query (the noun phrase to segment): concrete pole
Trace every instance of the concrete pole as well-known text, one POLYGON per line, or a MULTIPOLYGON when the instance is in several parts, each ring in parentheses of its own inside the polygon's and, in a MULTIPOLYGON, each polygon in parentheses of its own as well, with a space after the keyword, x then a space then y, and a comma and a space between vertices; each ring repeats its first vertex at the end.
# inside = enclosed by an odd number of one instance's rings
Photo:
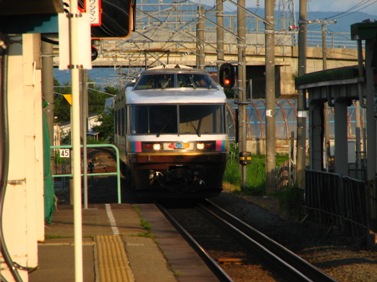
POLYGON ((217 40, 217 70, 218 76, 219 78, 219 74, 220 68, 221 66, 224 61, 224 32, 223 27, 224 27, 223 6, 223 1, 221 0, 216 0, 217 10, 216 16, 217 24, 216 30, 217 40))
POLYGON ((198 13, 197 32, 196 30, 197 36, 196 50, 197 56, 197 68, 200 69, 205 69, 205 43, 204 45, 205 39, 205 24, 204 13, 202 5, 198 5, 198 13))
MULTIPOLYGON (((247 152, 246 143, 246 119, 247 121, 246 114, 246 55, 245 51, 246 47, 245 20, 245 0, 238 0, 237 12, 238 26, 238 84, 239 102, 240 100, 239 109, 239 140, 240 144, 239 149, 240 152, 247 152)), ((241 187, 244 188, 246 187, 246 165, 241 165, 241 187)))
POLYGON ((53 88, 54 84, 53 75, 53 45, 49 43, 42 41, 42 90, 43 96, 48 105, 45 109, 48 125, 50 140, 50 145, 54 145, 54 97, 53 88))
POLYGON ((71 0, 70 5, 70 60, 71 74, 72 96, 72 135, 73 161, 73 178, 74 202, 73 206, 74 210, 74 244, 75 266, 75 282, 83 282, 83 267, 82 222, 82 209, 81 186, 81 165, 80 142, 80 95, 79 82, 80 72, 78 63, 79 61, 79 52, 78 31, 80 27, 78 19, 79 15, 78 4, 78 0, 71 0))
MULTIPOLYGON (((296 181, 299 188, 305 188, 305 175, 306 153, 306 102, 305 91, 299 90, 298 100, 297 135, 297 162, 296 166, 297 174, 296 172, 297 177, 296 181)), ((306 72, 306 39, 307 17, 307 0, 300 0, 299 15, 299 47, 298 76, 303 76, 306 72)))
POLYGON ((376 152, 376 132, 375 103, 374 80, 374 76, 372 67, 373 55, 375 51, 375 47, 374 40, 369 39, 365 41, 365 58, 366 84, 366 89, 367 107, 366 109, 367 131, 367 187, 369 192, 370 202, 370 226, 373 231, 377 231, 377 210, 376 197, 377 197, 375 177, 376 173, 376 161, 377 157, 376 152))
POLYGON ((274 27, 274 0, 265 0, 265 18, 267 22, 265 25, 265 44, 266 52, 265 56, 266 74, 266 178, 266 193, 270 194, 276 191, 276 163, 275 124, 276 111, 275 108, 275 57, 274 50, 275 46, 274 27))

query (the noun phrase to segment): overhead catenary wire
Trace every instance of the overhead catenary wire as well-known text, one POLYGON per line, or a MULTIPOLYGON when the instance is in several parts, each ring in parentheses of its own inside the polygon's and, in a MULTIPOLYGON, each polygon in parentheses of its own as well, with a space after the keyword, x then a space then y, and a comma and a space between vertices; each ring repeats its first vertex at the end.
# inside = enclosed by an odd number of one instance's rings
MULTIPOLYGON (((346 10, 342 12, 335 14, 325 18, 319 19, 317 20, 330 20, 334 19, 338 20, 341 18, 347 17, 352 15, 365 9, 372 5, 377 3, 377 0, 361 0, 360 2, 352 6, 346 10)), ((309 27, 308 25, 308 30, 313 30, 317 28, 319 28, 319 26, 311 25, 309 27)))

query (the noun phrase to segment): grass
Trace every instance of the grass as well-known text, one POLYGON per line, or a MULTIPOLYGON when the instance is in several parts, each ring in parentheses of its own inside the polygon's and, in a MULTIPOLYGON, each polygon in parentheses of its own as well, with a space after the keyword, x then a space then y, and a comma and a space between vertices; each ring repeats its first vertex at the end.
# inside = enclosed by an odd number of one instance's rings
MULTIPOLYGON (((243 192, 254 195, 265 195, 266 175, 266 155, 253 155, 252 157, 251 164, 247 165, 246 172, 246 186, 243 192)), ((230 149, 228 155, 228 160, 226 168, 224 175, 224 181, 234 185, 241 186, 241 167, 238 162, 238 146, 234 143, 230 145, 230 149)), ((277 171, 281 164, 288 160, 288 155, 276 155, 276 169, 277 171)))
POLYGON ((139 233, 136 235, 135 236, 139 237, 150 238, 154 239, 155 237, 156 236, 151 233, 152 225, 141 215, 139 207, 136 205, 132 205, 133 209, 138 215, 140 219, 140 225, 147 231, 140 233, 139 233))
MULTIPOLYGON (((238 149, 236 145, 232 144, 229 151, 227 164, 223 180, 226 186, 231 186, 234 193, 239 193, 248 195, 261 196, 266 194, 266 155, 253 155, 252 157, 251 164, 247 165, 246 172, 246 186, 240 190, 241 182, 241 167, 238 162, 238 149)), ((288 187, 288 186, 278 190, 270 196, 278 199, 280 208, 291 214, 299 215, 302 211, 301 210, 303 199, 303 191, 294 186, 288 187)), ((276 155, 276 171, 278 171, 281 165, 288 160, 288 155, 276 155)))

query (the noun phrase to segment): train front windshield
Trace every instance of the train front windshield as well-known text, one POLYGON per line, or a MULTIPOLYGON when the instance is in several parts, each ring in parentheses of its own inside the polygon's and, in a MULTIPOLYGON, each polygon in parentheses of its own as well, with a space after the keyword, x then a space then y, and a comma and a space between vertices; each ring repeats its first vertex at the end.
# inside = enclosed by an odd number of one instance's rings
POLYGON ((131 134, 153 134, 157 136, 165 134, 196 134, 199 136, 202 134, 225 134, 224 104, 220 104, 218 105, 165 105, 131 106, 130 111, 131 115, 129 120, 132 120, 131 127, 131 134))
POLYGON ((177 74, 146 74, 142 75, 136 84, 134 90, 162 89, 177 88, 183 88, 187 87, 197 89, 195 88, 199 88, 218 89, 217 85, 211 78, 209 74, 195 73, 191 74, 183 73, 177 74))

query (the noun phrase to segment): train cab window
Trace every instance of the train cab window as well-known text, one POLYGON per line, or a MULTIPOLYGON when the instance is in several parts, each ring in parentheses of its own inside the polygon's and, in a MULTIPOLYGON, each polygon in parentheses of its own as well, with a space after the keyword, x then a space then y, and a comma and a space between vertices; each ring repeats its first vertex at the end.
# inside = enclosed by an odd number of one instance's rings
POLYGON ((174 87, 174 75, 172 74, 155 74, 153 75, 142 75, 136 84, 134 90, 159 89, 172 88, 174 87))
POLYGON ((199 136, 202 134, 221 134, 225 133, 225 115, 224 105, 149 105, 147 106, 132 106, 130 109, 130 118, 133 122, 131 124, 131 134, 152 134, 158 136, 165 134, 196 134, 199 136))
POLYGON ((154 83, 153 76, 149 75, 144 75, 140 77, 137 82, 134 89, 136 90, 140 90, 156 88, 154 87, 154 83))
POLYGON ((202 134, 210 134, 217 133, 215 134, 225 133, 224 110, 224 105, 181 105, 179 109, 180 116, 179 117, 180 124, 179 125, 179 130, 180 134, 196 134, 199 136, 202 134))
POLYGON ((157 105, 150 108, 150 133, 155 134, 158 136, 161 134, 178 134, 177 123, 177 106, 173 105, 157 105))
POLYGON ((162 134, 178 134, 177 119, 177 105, 154 105, 152 106, 133 106, 131 109, 131 113, 133 122, 131 125, 131 134, 153 134, 159 136, 162 134))
POLYGON ((202 88, 209 88, 207 89, 213 88, 217 88, 216 84, 213 81, 209 75, 201 74, 177 74, 177 87, 181 87, 202 88))

